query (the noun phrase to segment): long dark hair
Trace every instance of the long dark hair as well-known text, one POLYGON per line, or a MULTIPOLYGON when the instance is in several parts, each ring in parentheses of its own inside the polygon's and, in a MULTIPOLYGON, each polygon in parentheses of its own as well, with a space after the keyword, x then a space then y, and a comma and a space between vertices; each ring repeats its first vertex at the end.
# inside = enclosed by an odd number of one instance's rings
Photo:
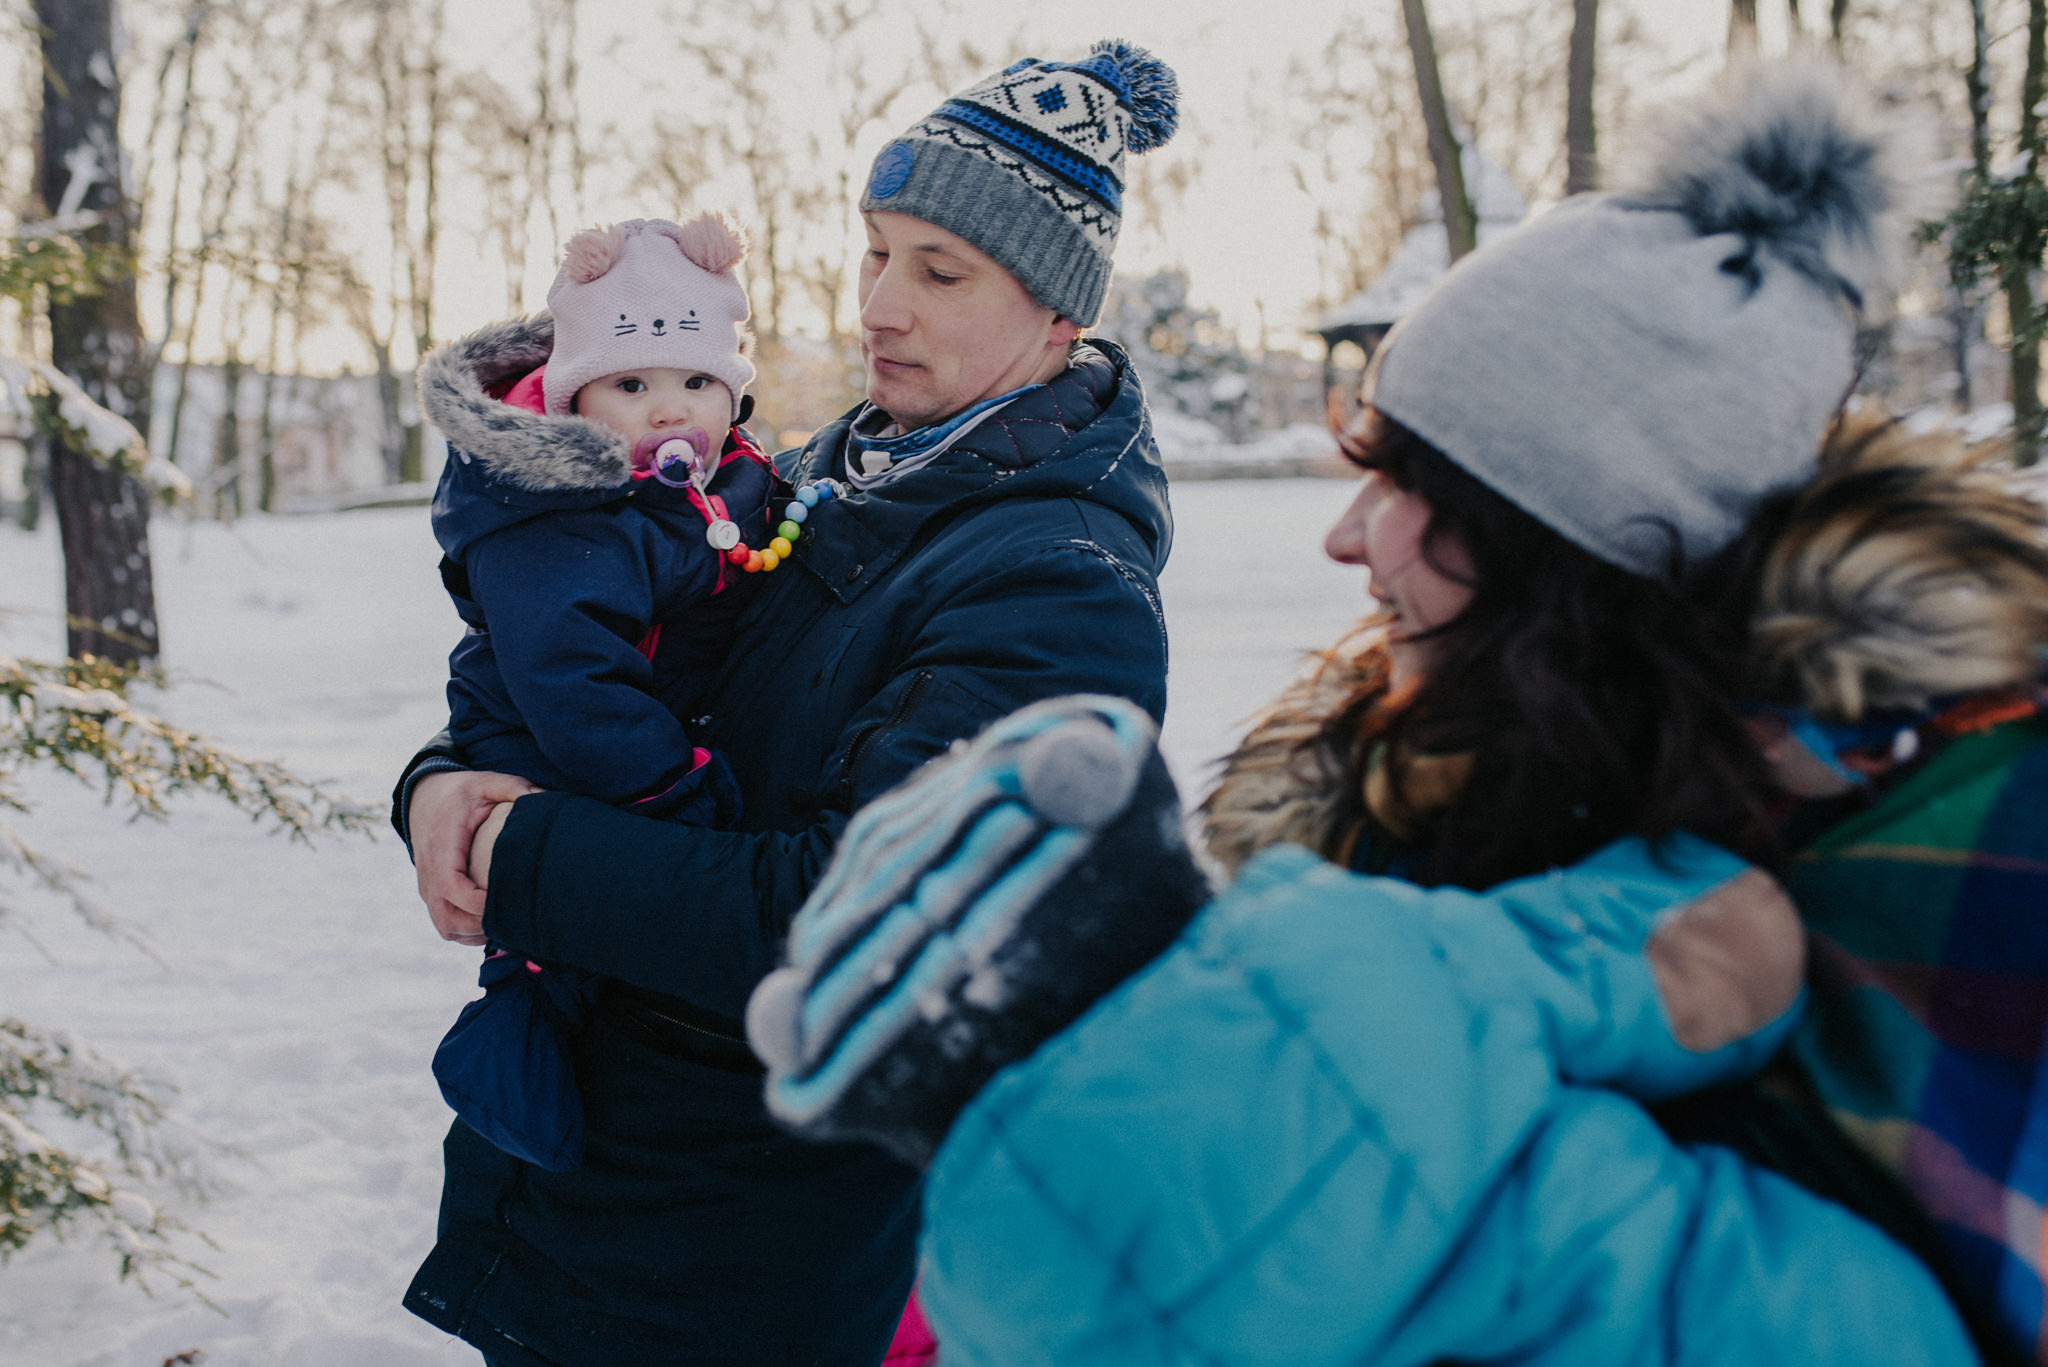
POLYGON ((1440 549, 1452 538, 1470 556, 1472 598, 1461 613, 1427 633, 1436 645, 1427 675, 1408 697, 1393 695, 1383 661, 1366 660, 1362 684, 1325 725, 1320 743, 1361 779, 1379 765, 1394 807, 1410 816, 1406 868, 1418 881, 1480 888, 1576 860, 1626 834, 1656 839, 1684 829, 1768 863, 1774 853, 1766 817, 1767 771, 1737 707, 1761 534, 1744 538, 1713 562, 1686 574, 1675 562, 1668 583, 1629 573, 1574 545, 1465 472, 1415 433, 1369 408, 1338 434, 1346 457, 1422 498, 1433 509, 1422 552, 1440 573, 1448 573, 1440 549), (1448 801, 1427 808, 1414 800, 1414 777, 1432 756, 1469 756, 1469 771, 1448 801))

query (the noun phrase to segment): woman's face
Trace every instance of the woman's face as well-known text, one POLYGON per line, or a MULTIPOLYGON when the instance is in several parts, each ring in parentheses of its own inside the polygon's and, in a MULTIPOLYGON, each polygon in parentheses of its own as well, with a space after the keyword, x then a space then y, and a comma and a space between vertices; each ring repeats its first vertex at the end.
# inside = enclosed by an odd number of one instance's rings
POLYGON ((1433 509, 1418 495, 1400 488, 1382 472, 1374 471, 1366 474, 1356 497, 1328 533, 1323 546, 1328 557, 1340 563, 1363 566, 1368 572, 1368 592, 1393 615, 1390 654, 1395 685, 1426 677, 1440 642, 1412 638, 1449 622, 1471 602, 1474 566, 1466 549, 1450 536, 1439 536, 1427 554, 1424 541, 1433 509))

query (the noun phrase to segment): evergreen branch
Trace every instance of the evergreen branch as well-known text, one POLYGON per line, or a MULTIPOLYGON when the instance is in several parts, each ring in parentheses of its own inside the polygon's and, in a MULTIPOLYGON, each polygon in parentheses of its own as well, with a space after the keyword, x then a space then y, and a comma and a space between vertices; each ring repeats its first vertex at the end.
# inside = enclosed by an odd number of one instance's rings
MULTIPOLYGON (((6 823, 0 820, 0 868, 6 868, 63 899, 86 926, 109 937, 122 940, 165 969, 170 968, 143 933, 125 924, 84 887, 91 876, 76 866, 46 855, 27 843, 6 823)), ((48 950, 17 921, 9 927, 55 963, 48 950)), ((0 921, 12 918, 12 906, 0 901, 0 921)))
POLYGON ((146 1198, 109 1180, 106 1168, 139 1181, 162 1181, 197 1197, 215 1188, 190 1146, 181 1143, 165 1119, 164 1102, 169 1086, 108 1061, 66 1038, 6 1018, 0 1021, 0 1262, 43 1232, 59 1234, 81 1222, 94 1226, 119 1258, 120 1274, 153 1294, 150 1277, 162 1277, 219 1311, 199 1286, 199 1279, 215 1275, 176 1250, 172 1236, 187 1232, 216 1247, 205 1235, 192 1231, 146 1198), (100 1131, 111 1142, 111 1160, 99 1164, 47 1138, 29 1122, 37 1108, 100 1131))
POLYGON ((0 657, 0 805, 26 809, 7 781, 16 766, 44 762, 102 790, 107 801, 126 799, 133 818, 164 819, 167 799, 184 792, 204 792, 223 799, 255 821, 304 844, 320 829, 368 833, 374 829, 375 812, 273 762, 245 758, 215 745, 192 732, 130 707, 126 690, 144 675, 133 669, 90 658, 53 664, 0 657))

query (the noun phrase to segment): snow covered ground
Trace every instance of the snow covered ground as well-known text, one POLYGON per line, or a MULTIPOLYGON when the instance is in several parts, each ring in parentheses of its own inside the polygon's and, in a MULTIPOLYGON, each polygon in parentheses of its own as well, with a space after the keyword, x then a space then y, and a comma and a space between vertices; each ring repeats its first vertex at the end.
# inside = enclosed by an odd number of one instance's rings
MULTIPOLYGON (((213 1161, 231 1191, 209 1205, 173 1207, 220 1245, 185 1249, 220 1275, 207 1289, 225 1317, 172 1290, 151 1299, 112 1279, 105 1253, 82 1242, 35 1247, 0 1269, 0 1363, 7 1367, 152 1367, 199 1347, 207 1367, 468 1367, 475 1354, 398 1309, 399 1294, 431 1241, 446 1113, 426 1068, 433 1046, 473 986, 474 956, 433 936, 396 839, 327 838, 310 851, 264 835, 239 816, 194 800, 165 824, 125 825, 80 787, 41 775, 28 785, 38 809, 17 827, 31 842, 89 868, 105 902, 148 936, 166 966, 81 928, 49 901, 21 899, 53 962, 0 926, 0 1013, 71 1031, 106 1054, 178 1082, 177 1119, 241 1150, 213 1161)), ((158 519, 154 544, 166 663, 184 683, 161 700, 161 711, 251 756, 275 758, 367 801, 381 801, 406 754, 440 724, 443 663, 457 626, 437 580, 422 508, 247 520, 234 527, 158 519)), ((1362 573, 1323 561, 1318 540, 1350 493, 1339 481, 1286 479, 1186 484, 1175 489, 1178 539, 1163 587, 1174 653, 1165 747, 1185 787, 1193 788, 1244 716, 1287 678, 1303 650, 1329 642, 1363 610, 1362 573)), ((48 659, 61 655, 60 580, 54 530, 31 537, 0 526, 0 652, 48 659)))

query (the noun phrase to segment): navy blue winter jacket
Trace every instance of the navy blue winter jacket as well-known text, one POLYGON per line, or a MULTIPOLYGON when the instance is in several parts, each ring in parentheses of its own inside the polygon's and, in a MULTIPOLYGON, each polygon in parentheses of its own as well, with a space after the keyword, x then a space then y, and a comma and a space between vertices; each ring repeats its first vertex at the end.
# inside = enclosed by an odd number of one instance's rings
MULTIPOLYGON (((723 660, 746 577, 724 566, 705 538, 706 522, 680 488, 631 476, 630 443, 584 419, 534 413, 492 397, 477 375, 547 354, 548 326, 519 320, 483 329, 428 356, 420 371, 421 408, 448 439, 450 449, 432 507, 433 529, 444 554, 441 575, 468 629, 450 657, 450 738, 474 764, 613 803, 640 803, 644 815, 677 817, 699 759, 682 720, 723 660)), ((751 544, 765 545, 770 473, 750 443, 733 444, 711 487, 751 544)))
MULTIPOLYGON (((873 492, 819 505, 794 553, 744 608, 733 654, 706 691, 694 736, 730 756, 746 802, 740 830, 664 826, 585 798, 550 792, 519 800, 495 848, 485 932, 522 953, 593 970, 622 982, 599 1001, 577 1062, 589 1135, 582 1169, 555 1175, 512 1164, 459 1126, 450 1136, 441 1241, 407 1294, 407 1306, 508 1363, 622 1366, 679 1362, 872 1364, 879 1359, 911 1281, 915 1175, 872 1147, 805 1145, 769 1122, 738 1019, 851 812, 956 740, 1033 700, 1076 692, 1117 693, 1163 715, 1167 641, 1155 582, 1171 542, 1165 483, 1139 382, 1121 352, 1097 341, 1054 381, 1013 401, 928 467, 873 492)), ((790 480, 844 475, 850 413, 776 461, 790 480)), ((451 753, 441 746, 422 753, 410 773, 451 753)))

